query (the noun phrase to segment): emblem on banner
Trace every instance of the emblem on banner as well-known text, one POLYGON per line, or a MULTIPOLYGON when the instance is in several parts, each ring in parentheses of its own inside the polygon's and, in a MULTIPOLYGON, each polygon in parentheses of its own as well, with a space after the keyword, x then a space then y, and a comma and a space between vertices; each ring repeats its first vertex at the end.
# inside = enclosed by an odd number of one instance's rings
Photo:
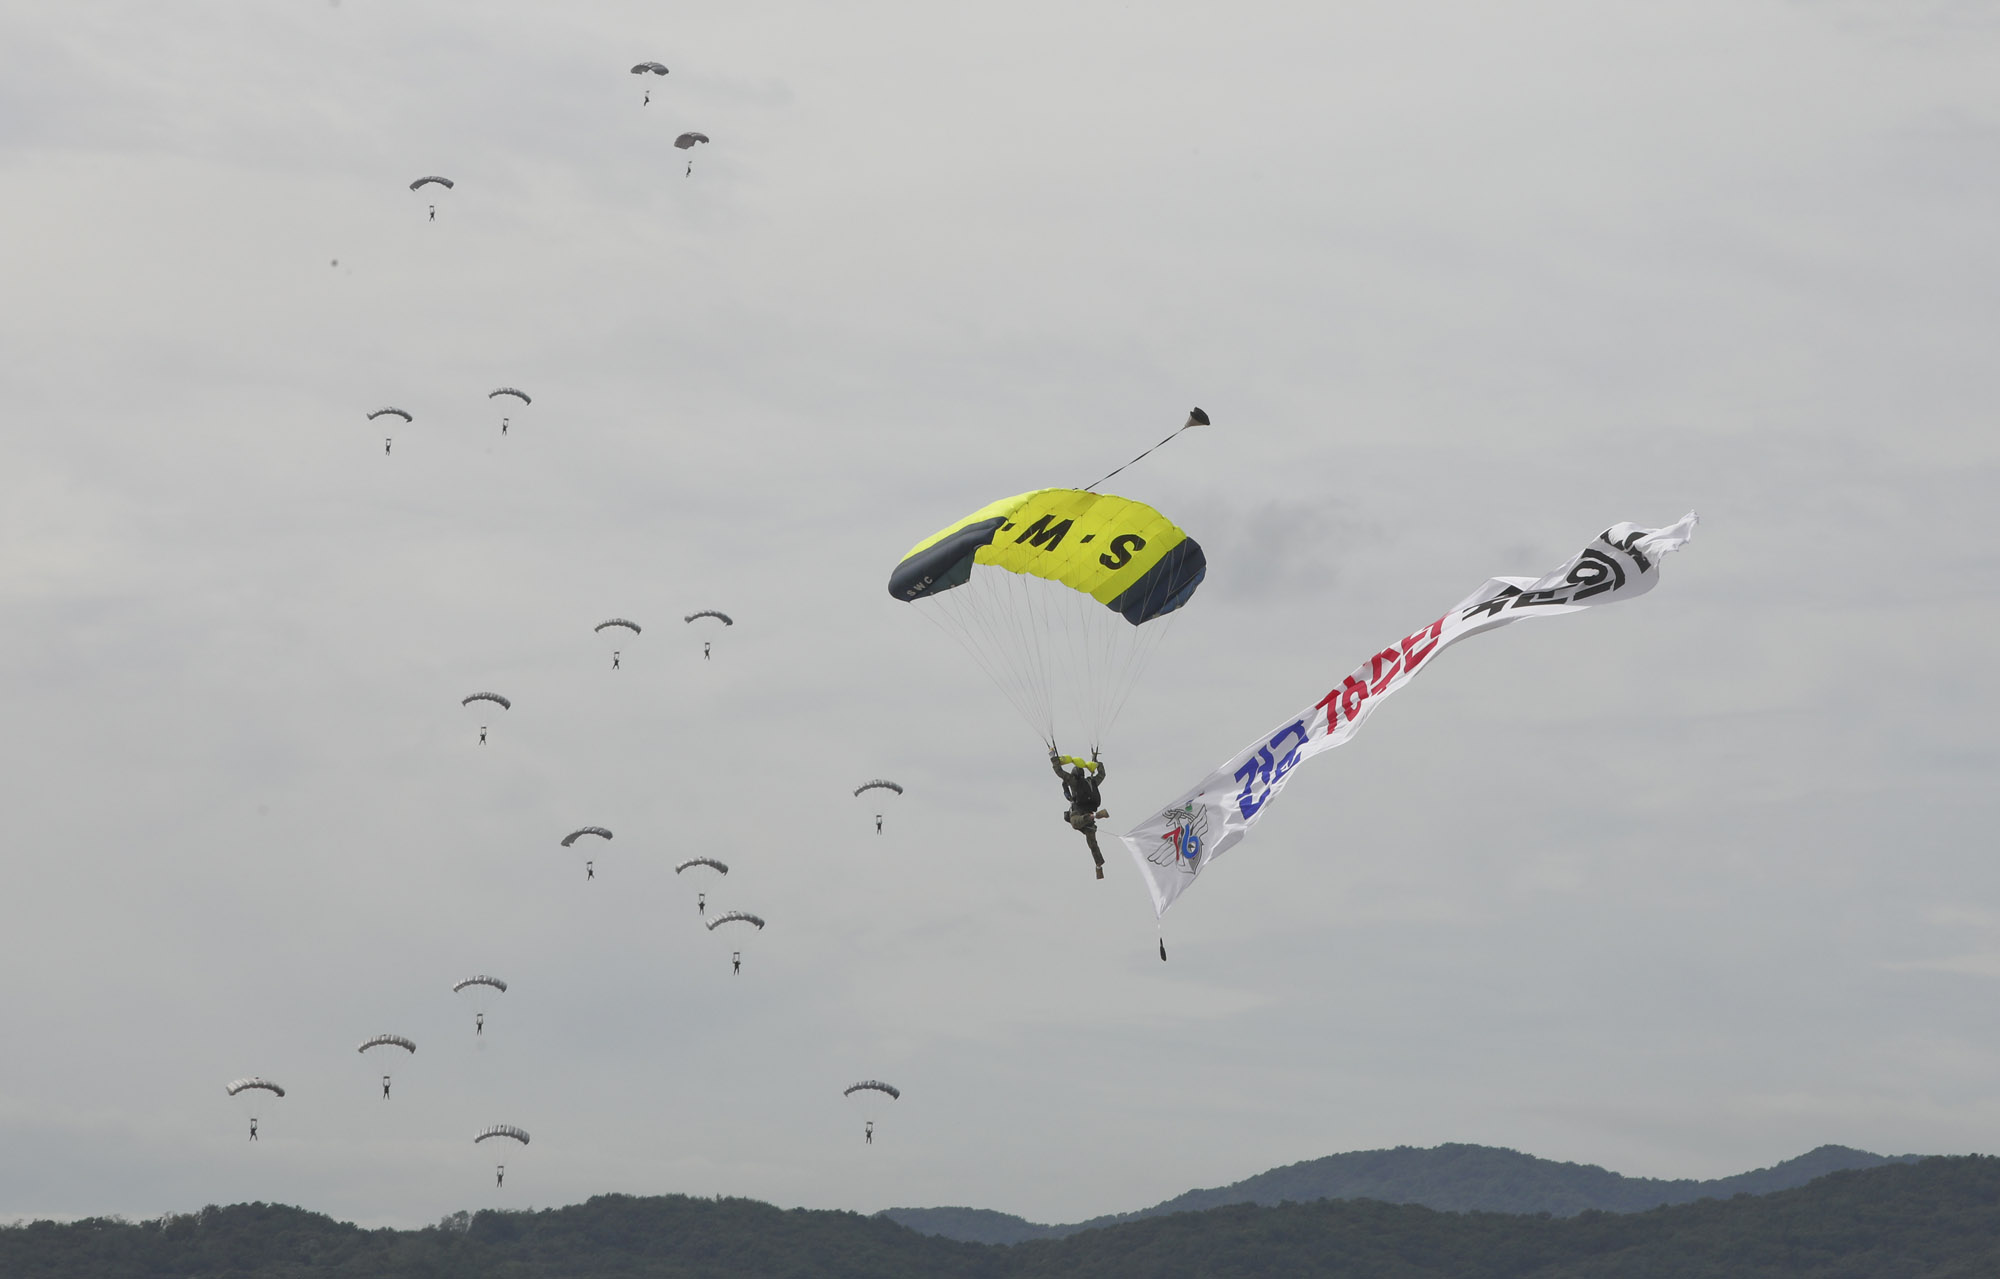
POLYGON ((1207 810, 1197 803, 1171 809, 1161 814, 1165 820, 1179 823, 1159 836, 1160 843, 1149 855, 1148 860, 1163 867, 1177 867, 1192 876, 1198 871, 1208 832, 1207 810))

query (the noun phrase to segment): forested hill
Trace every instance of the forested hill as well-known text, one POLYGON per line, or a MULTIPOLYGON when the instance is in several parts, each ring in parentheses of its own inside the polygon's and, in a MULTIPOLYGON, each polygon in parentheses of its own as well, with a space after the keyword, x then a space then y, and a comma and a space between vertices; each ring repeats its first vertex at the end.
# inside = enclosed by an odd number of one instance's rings
POLYGON ((1338 1154, 1274 1169, 1222 1188, 1193 1190, 1149 1208, 1062 1225, 1043 1225, 1001 1212, 969 1208, 889 1209, 880 1214, 919 1231, 970 1242, 1010 1243, 1049 1238, 1170 1213, 1202 1210, 1238 1203, 1269 1205, 1327 1199, 1367 1199, 1446 1210, 1571 1215, 1590 1210, 1628 1212, 1744 1193, 1761 1194, 1800 1186, 1828 1173, 1914 1160, 1921 1156, 1886 1157, 1831 1144, 1771 1167, 1708 1181, 1626 1177, 1596 1166, 1546 1160, 1507 1149, 1450 1143, 1432 1149, 1408 1147, 1338 1154))
POLYGON ((1011 1247, 965 1243, 918 1234, 877 1216, 773 1208, 753 1201, 603 1196, 569 1208, 519 1213, 483 1212, 419 1231, 365 1230, 300 1210, 256 1203, 138 1224, 106 1219, 0 1228, 0 1274, 12 1279, 283 1279, 706 1279, 748 1275, 838 1279, 1148 1279, 1309 1274, 1394 1279, 1672 1279, 1727 1275, 1734 1279, 1963 1279, 2000 1275, 2000 1158, 1939 1157, 1835 1174, 1796 1189, 1624 1213, 1588 1212, 1574 1217, 1442 1212, 1419 1206, 1339 1200, 1178 1213, 1011 1247))

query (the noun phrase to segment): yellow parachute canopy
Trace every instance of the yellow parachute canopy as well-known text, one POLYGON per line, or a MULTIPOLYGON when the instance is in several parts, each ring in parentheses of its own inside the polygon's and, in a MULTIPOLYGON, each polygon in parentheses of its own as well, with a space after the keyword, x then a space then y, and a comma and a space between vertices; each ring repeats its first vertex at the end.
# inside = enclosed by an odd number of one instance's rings
POLYGON ((1072 489, 1045 489, 994 502, 916 544, 899 564, 889 583, 892 596, 909 601, 965 584, 974 563, 1051 580, 1088 595, 1138 625, 1182 606, 1205 577, 1205 558, 1198 544, 1156 509, 1125 498, 1072 489))
POLYGON ((1130 499, 1078 489, 1043 489, 995 502, 945 527, 913 546, 892 573, 888 591, 899 600, 920 604, 957 637, 1050 745, 1055 742, 1057 712, 1076 713, 1094 746, 1115 718, 1163 628, 1146 625, 1174 613, 1190 599, 1205 577, 1206 559, 1199 545, 1158 510, 1130 499))

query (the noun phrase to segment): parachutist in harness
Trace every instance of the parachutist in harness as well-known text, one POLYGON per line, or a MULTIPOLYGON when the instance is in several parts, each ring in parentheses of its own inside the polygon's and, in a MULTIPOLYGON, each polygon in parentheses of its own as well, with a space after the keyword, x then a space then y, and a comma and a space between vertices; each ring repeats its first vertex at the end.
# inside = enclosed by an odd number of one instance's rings
POLYGON ((741 955, 740 950, 732 953, 733 974, 740 975, 741 963, 741 955))
POLYGON ((1106 770, 1094 750, 1089 764, 1069 757, 1075 767, 1066 772, 1062 766, 1065 761, 1051 746, 1050 765, 1062 782, 1064 794, 1070 805, 1062 819, 1085 837, 1094 863, 1097 879, 1103 879, 1103 860, 1096 836, 1096 818, 1108 818, 1108 813, 1100 808, 1101 801, 1100 786, 1106 776, 1106 770))
POLYGON ((872 1120, 865 1123, 865 1144, 872 1145, 873 1125, 872 1120))
POLYGON ((710 660, 710 642, 706 641, 704 643, 704 660, 710 660))
POLYGON ((650 91, 649 89, 645 91, 645 95, 642 101, 642 106, 650 104, 650 91))
POLYGON ((496 1188, 500 1188, 504 1186, 504 1164, 496 1165, 496 1188))
POLYGON ((613 658, 613 670, 620 669, 620 653, 614 649, 613 658))
POLYGON ((587 879, 594 879, 594 860, 587 860, 586 865, 587 875, 587 879))
POLYGON ((503 436, 508 433, 509 419, 503 416, 502 431, 503 436))
POLYGON ((483 1036, 483 1012, 476 1014, 475 1023, 475 1030, 476 1036, 483 1036))
POLYGON ((253 1116, 250 1121, 249 1140, 255 1142, 259 1140, 258 1135, 258 1120, 253 1116))
POLYGON ((435 205, 431 204, 429 207, 429 220, 433 222, 435 221, 435 205))
POLYGON ((385 437, 385 455, 391 454, 392 439, 388 437, 385 437))
POLYGON ((705 893, 698 893, 698 915, 705 918, 705 893))
POLYGON ((481 725, 479 732, 479 740, 480 744, 485 744, 487 737, 487 726, 481 725))
POLYGON ((382 1078, 382 1096, 385 1101, 390 1100, 390 1076, 385 1074, 382 1078))
POLYGON ((883 815, 879 813, 875 816, 875 824, 878 834, 882 831, 883 825, 883 815))

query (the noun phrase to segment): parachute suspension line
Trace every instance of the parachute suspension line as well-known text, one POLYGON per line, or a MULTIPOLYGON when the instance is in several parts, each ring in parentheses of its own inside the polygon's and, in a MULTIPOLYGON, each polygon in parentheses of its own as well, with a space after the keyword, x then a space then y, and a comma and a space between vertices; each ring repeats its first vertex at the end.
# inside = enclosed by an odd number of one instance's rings
MULTIPOLYGON (((1107 714, 1105 726, 1106 732, 1119 716, 1142 675, 1163 643, 1166 635, 1179 619, 1181 611, 1177 609, 1135 628, 1141 633, 1134 640, 1124 679, 1115 691, 1115 700, 1107 714)), ((1154 585, 1148 597, 1148 610, 1164 601, 1165 583, 1154 585)))
POLYGON ((1059 686, 1064 674, 1074 675, 1074 667, 1064 661, 1056 629, 1057 623, 1067 620, 1061 616, 1066 603, 1057 593, 1072 594, 1066 589, 1041 577, 1018 577, 1025 592, 1033 596, 1036 619, 1030 630, 1036 641, 1036 649, 1040 668, 1038 673, 1039 685, 1047 695, 1051 742, 1056 739, 1056 711, 1074 692, 1059 686))
POLYGON ((1190 427, 1209 424, 1209 419, 1205 412, 1198 407, 1190 413, 1188 421, 1175 431, 1154 445, 1091 484, 1083 487, 1083 491, 1095 491, 1097 487, 1166 444, 1190 427))
POLYGON ((1058 583, 1031 575, 975 572, 965 586, 919 602, 927 617, 933 607, 952 623, 954 636, 1047 744, 1054 745, 1066 734, 1055 722, 1057 706, 1070 707, 1081 722, 1067 725, 1067 733, 1083 732, 1091 749, 1100 749, 1177 618, 1166 614, 1135 628, 1118 613, 1058 583))
POLYGON ((1096 689, 1096 673, 1091 662, 1091 645, 1086 619, 1074 602, 1076 598, 1082 598, 1085 604, 1095 604, 1087 597, 1075 597, 1075 592, 1065 592, 1073 598, 1069 602, 1055 596, 1045 602, 1051 606, 1049 611, 1061 622, 1063 643, 1066 654, 1064 666, 1073 676, 1080 668, 1083 672, 1081 685, 1064 690, 1066 702, 1083 707, 1086 712, 1085 734, 1094 738, 1096 721, 1096 708, 1090 701, 1096 689))
POLYGON ((1139 627, 1142 634, 1135 643, 1135 650, 1128 669, 1129 673, 1108 713, 1105 724, 1105 732, 1116 722, 1154 656, 1162 645, 1165 637, 1179 619, 1177 610, 1139 627))
POLYGON ((1054 707, 1057 694, 1051 683, 1052 672, 1047 646, 1047 603, 1032 583, 1036 580, 1024 575, 1007 574, 1003 581, 1010 591, 1019 590, 1020 607, 1006 607, 1005 614, 1014 627, 1023 651, 1031 661, 1030 688, 1040 692, 1039 704, 1043 735, 1051 742, 1055 741, 1054 707))
POLYGON ((966 587, 930 598, 926 603, 935 605, 936 612, 930 607, 920 607, 918 611, 932 624, 958 642, 1028 725, 1044 738, 1049 737, 1046 728, 1031 714, 1035 699, 1027 688, 1021 672, 1005 658, 1004 649, 990 653, 986 643, 993 637, 982 627, 976 628, 966 612, 975 609, 975 596, 966 587))
POLYGON ((1001 651, 1015 656, 1025 715, 1044 739, 1053 739, 1053 706, 1046 678, 1046 666, 1039 651, 1040 634, 1032 612, 1032 598, 1011 575, 1004 579, 975 570, 974 577, 978 581, 1001 651), (1018 590, 1022 591, 1024 600, 1018 605, 1010 598, 1018 590))
POLYGON ((1121 616, 1104 609, 1100 637, 1104 677, 1096 685, 1098 701, 1092 746, 1096 749, 1102 745, 1101 738, 1108 735, 1116 716, 1115 706, 1122 700, 1121 688, 1128 692, 1135 674, 1132 645, 1142 637, 1126 637, 1120 633, 1120 628, 1131 629, 1121 616))
POLYGON ((1049 665, 1036 600, 1024 583, 1018 589, 1010 573, 1004 581, 1000 575, 977 570, 963 586, 920 602, 922 612, 933 606, 954 625, 957 637, 1040 737, 1053 744, 1053 691, 1049 682, 1049 665))

